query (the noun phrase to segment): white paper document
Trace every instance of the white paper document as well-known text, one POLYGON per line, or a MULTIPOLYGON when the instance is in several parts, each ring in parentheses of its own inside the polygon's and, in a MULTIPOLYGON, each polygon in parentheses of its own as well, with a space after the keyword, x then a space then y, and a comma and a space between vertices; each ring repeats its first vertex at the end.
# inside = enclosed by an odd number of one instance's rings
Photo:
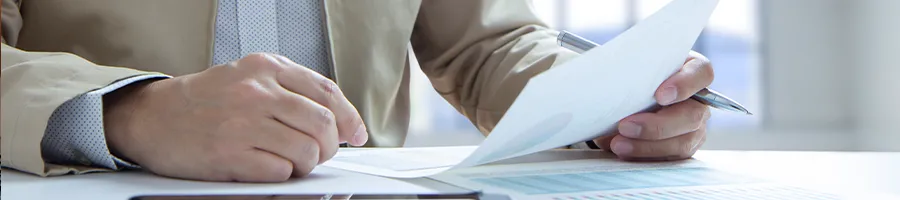
POLYGON ((840 195, 821 192, 812 189, 793 186, 728 172, 709 167, 696 160, 687 160, 675 162, 647 163, 639 163, 625 162, 614 159, 579 160, 503 165, 476 166, 435 175, 429 178, 461 187, 487 193, 506 194, 515 199, 555 199, 578 200, 617 199, 822 199, 842 199, 840 195))
POLYGON ((653 95, 658 86, 682 66, 691 48, 704 27, 717 4, 717 0, 674 0, 669 4, 605 44, 586 52, 582 55, 536 76, 529 81, 503 117, 484 141, 474 150, 461 150, 459 154, 451 156, 401 157, 389 153, 373 151, 361 152, 357 155, 343 153, 323 165, 377 175, 402 178, 429 176, 451 169, 469 167, 582 142, 613 131, 618 121, 625 117, 653 107, 656 103, 653 95))

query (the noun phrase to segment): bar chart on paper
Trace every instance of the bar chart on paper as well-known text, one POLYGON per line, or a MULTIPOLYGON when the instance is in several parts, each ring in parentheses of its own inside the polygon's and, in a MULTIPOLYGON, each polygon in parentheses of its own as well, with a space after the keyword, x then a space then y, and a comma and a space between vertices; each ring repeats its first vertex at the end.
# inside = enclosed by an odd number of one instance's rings
POLYGON ((622 199, 631 200, 638 199, 642 200, 647 199, 671 200, 694 199, 713 199, 732 200, 755 199, 763 200, 768 199, 814 200, 824 200, 841 199, 839 197, 800 188, 784 186, 748 186, 737 188, 712 188, 690 189, 675 190, 653 191, 633 191, 611 192, 592 194, 568 195, 563 195, 553 196, 545 199, 562 200, 587 200, 610 199, 622 199))
POLYGON ((674 168, 672 169, 637 170, 602 172, 568 173, 564 174, 551 174, 519 176, 474 178, 473 181, 497 187, 511 189, 517 192, 530 195, 539 194, 574 193, 594 191, 653 188, 666 187, 694 186, 749 183, 756 181, 748 178, 741 178, 706 168, 674 168))
POLYGON ((599 166, 596 161, 582 161, 574 163, 560 163, 537 165, 521 165, 514 168, 507 166, 495 166, 463 171, 431 177, 438 180, 471 189, 510 194, 518 199, 596 200, 595 199, 748 199, 842 199, 834 195, 797 187, 776 184, 763 180, 739 175, 701 166, 640 166, 631 164, 616 166, 613 161, 599 166))

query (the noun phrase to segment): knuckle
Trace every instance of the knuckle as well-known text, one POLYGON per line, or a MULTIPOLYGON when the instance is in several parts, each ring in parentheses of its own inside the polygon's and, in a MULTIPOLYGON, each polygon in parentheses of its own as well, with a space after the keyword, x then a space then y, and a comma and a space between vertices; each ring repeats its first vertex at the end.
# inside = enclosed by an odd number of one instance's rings
MULTIPOLYGON (((334 117, 332 112, 327 109, 321 108, 316 110, 309 113, 311 115, 309 123, 305 126, 308 127, 303 131, 307 134, 312 137, 312 142, 326 142, 330 136, 332 131, 333 127, 335 127, 334 122, 334 117)), ((317 145, 312 147, 304 147, 305 150, 311 150, 313 149, 318 152, 320 147, 317 145)))
POLYGON ((203 157, 206 158, 208 163, 212 166, 229 166, 232 161, 234 156, 230 149, 231 149, 231 145, 220 143, 211 145, 208 152, 209 156, 203 157))
POLYGON ((334 114, 331 110, 324 108, 319 108, 317 112, 314 112, 316 116, 315 118, 317 123, 314 123, 313 126, 314 127, 313 131, 319 134, 323 133, 329 130, 329 128, 334 126, 335 124, 335 118, 334 114))
POLYGON ((695 128, 693 130, 699 129, 704 123, 704 122, 707 118, 709 111, 709 110, 706 106, 702 106, 691 110, 690 115, 690 123, 693 127, 691 128, 695 128))
POLYGON ((700 135, 699 138, 693 148, 692 151, 695 152, 704 144, 705 144, 707 137, 705 133, 705 131, 700 131, 698 134, 700 135))
POLYGON ((210 168, 209 173, 205 176, 218 180, 233 180, 239 175, 233 174, 235 172, 224 166, 233 166, 241 160, 233 150, 235 145, 224 142, 220 142, 208 146, 206 155, 201 157, 209 166, 206 167, 210 168))
POLYGON ((667 154, 667 152, 672 150, 667 149, 665 145, 654 145, 650 144, 652 145, 636 145, 634 146, 635 152, 640 152, 642 151, 644 156, 649 157, 654 157, 667 154))
POLYGON ((335 156, 337 152, 338 146, 339 145, 329 145, 331 146, 327 146, 321 147, 320 152, 324 152, 324 154, 320 155, 318 164, 324 163, 324 162, 329 160, 335 156))
MULTIPOLYGON (((318 160, 318 158, 320 151, 320 147, 317 142, 313 141, 309 141, 303 150, 305 154, 309 160, 318 160)), ((313 165, 318 162, 309 162, 313 165)))
POLYGON ((309 112, 310 118, 310 123, 308 124, 309 130, 305 130, 308 134, 320 136, 324 136, 331 126, 334 126, 335 122, 335 118, 333 112, 323 107, 318 106, 314 106, 314 108, 309 112))
POLYGON ((288 180, 291 176, 293 172, 293 166, 287 161, 280 162, 275 162, 271 164, 265 165, 262 166, 262 172, 253 172, 263 177, 258 178, 268 181, 279 182, 288 180))
POLYGON ((344 123, 345 128, 349 128, 346 130, 351 131, 356 131, 357 127, 363 126, 363 122, 361 118, 357 115, 355 115, 347 114, 340 119, 342 123, 344 123))
POLYGON ((311 173, 311 172, 319 162, 319 158, 320 150, 319 145, 314 141, 308 141, 303 145, 301 154, 304 157, 300 159, 308 162, 298 164, 301 165, 297 167, 299 177, 300 176, 305 176, 311 173))
POLYGON ((269 62, 273 59, 271 54, 259 52, 255 52, 247 55, 240 59, 243 61, 250 63, 260 63, 269 62))
MULTIPOLYGON (((313 141, 306 141, 301 150, 303 154, 304 157, 308 160, 317 160, 320 151, 320 147, 317 142, 313 141)), ((313 163, 317 163, 315 162, 310 162, 313 163)))
POLYGON ((677 149, 677 155, 685 155, 690 153, 691 152, 692 152, 694 145, 692 141, 694 140, 690 140, 683 142, 677 146, 679 146, 679 149, 677 149))
POLYGON ((651 130, 646 133, 648 139, 652 139, 663 138, 661 137, 665 135, 666 128, 663 126, 659 124, 654 124, 656 125, 650 125, 655 128, 649 129, 651 130))
POLYGON ((335 100, 335 97, 338 90, 337 87, 338 87, 336 83, 330 80, 331 79, 320 78, 318 81, 318 85, 323 96, 324 97, 319 103, 324 106, 330 108, 335 100))
POLYGON ((705 140, 705 135, 702 130, 700 131, 696 131, 687 135, 688 136, 678 141, 680 142, 678 151, 679 151, 677 155, 684 157, 690 157, 700 146, 705 140))
POLYGON ((694 151, 695 144, 691 141, 693 140, 689 140, 684 142, 678 145, 678 147, 677 152, 673 152, 669 155, 674 155, 680 157, 689 157, 694 151))
POLYGON ((296 169, 297 170, 294 175, 298 177, 304 177, 310 174, 311 174, 312 170, 317 166, 314 165, 310 165, 312 166, 306 166, 296 169))
POLYGON ((640 127, 638 138, 643 139, 655 139, 659 138, 662 134, 661 135, 662 128, 657 124, 650 122, 646 122, 644 123, 636 125, 640 127))
POLYGON ((327 129, 327 125, 323 123, 314 123, 310 125, 311 129, 309 133, 308 134, 312 135, 317 138, 318 138, 325 135, 325 130, 327 129))
POLYGON ((276 55, 271 54, 267 53, 256 53, 252 53, 240 59, 241 63, 240 66, 246 66, 253 67, 254 69, 274 71, 280 71, 284 69, 284 66, 277 61, 276 55))
POLYGON ((295 175, 299 177, 304 177, 310 174, 315 167, 316 166, 305 166, 301 168, 298 168, 295 175))

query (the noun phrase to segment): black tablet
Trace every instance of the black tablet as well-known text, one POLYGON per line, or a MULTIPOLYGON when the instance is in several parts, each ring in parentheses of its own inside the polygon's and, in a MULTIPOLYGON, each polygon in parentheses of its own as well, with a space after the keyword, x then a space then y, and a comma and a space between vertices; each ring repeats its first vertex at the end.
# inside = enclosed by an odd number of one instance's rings
POLYGON ((296 194, 250 195, 217 194, 201 195, 144 195, 132 197, 131 200, 223 200, 319 200, 326 199, 339 200, 343 199, 354 200, 385 200, 389 199, 408 200, 416 200, 420 199, 425 200, 431 199, 452 200, 502 200, 511 199, 504 195, 498 195, 494 194, 488 195, 481 193, 476 192, 472 193, 452 194, 296 194))

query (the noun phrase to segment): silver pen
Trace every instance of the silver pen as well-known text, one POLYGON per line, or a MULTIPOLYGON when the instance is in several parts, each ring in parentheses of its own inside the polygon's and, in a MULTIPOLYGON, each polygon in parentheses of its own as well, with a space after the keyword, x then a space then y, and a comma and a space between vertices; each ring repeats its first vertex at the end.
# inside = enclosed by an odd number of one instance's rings
MULTIPOLYGON (((744 113, 748 115, 753 115, 740 104, 733 100, 717 92, 707 88, 705 88, 694 94, 691 98, 712 107, 724 110, 744 113)), ((557 39, 559 45, 576 52, 580 54, 600 45, 569 32, 565 31, 561 31, 558 36, 557 39)))

